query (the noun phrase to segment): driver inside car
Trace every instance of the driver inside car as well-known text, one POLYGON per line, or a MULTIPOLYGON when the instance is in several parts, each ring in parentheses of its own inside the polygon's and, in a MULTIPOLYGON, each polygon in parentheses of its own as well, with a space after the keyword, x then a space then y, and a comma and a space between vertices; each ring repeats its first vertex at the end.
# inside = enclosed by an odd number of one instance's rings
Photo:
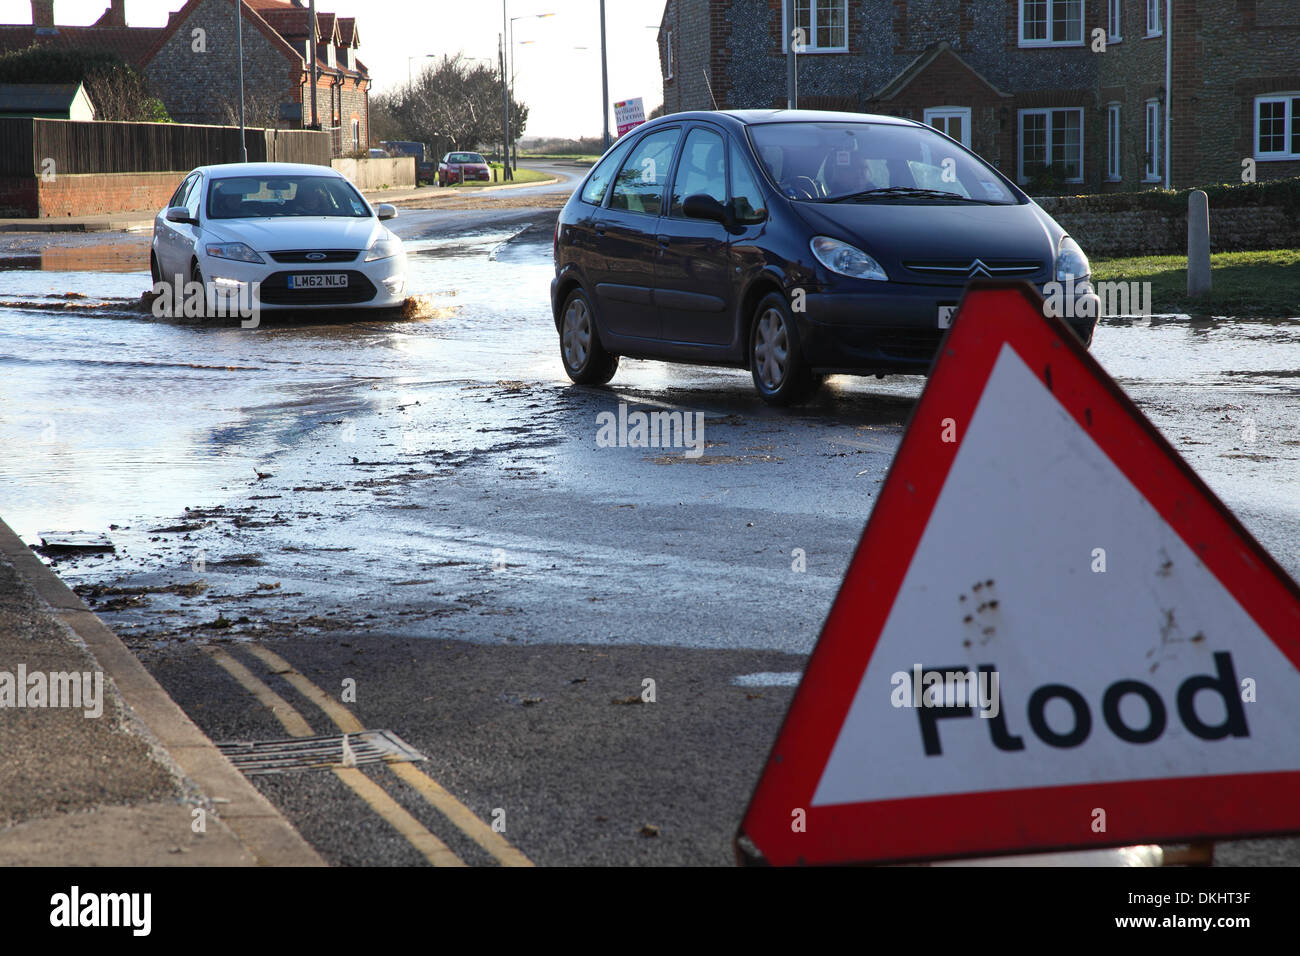
POLYGON ((318 184, 309 184, 300 189, 295 200, 295 208, 298 215, 317 216, 329 215, 332 209, 332 204, 324 187, 318 184))

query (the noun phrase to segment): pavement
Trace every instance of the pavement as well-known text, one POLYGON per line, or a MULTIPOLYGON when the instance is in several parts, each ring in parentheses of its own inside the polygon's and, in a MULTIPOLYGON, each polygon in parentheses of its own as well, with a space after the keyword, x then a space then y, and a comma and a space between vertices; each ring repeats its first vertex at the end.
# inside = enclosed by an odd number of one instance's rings
POLYGON ((0 520, 0 754, 0 865, 77 866, 175 866, 322 865, 323 861, 278 811, 260 795, 170 698, 110 629, 0 520), (69 685, 60 681, 59 703, 79 706, 55 706, 55 675, 77 675, 84 696, 67 693, 69 685))

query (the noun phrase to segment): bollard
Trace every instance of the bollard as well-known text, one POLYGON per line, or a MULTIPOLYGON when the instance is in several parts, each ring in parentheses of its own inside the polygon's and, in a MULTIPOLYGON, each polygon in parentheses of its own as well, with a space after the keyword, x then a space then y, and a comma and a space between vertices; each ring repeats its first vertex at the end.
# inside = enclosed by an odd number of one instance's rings
POLYGON ((1211 292, 1210 238, 1209 225, 1208 196, 1203 190, 1192 190, 1188 198, 1187 239, 1187 292, 1189 296, 1199 296, 1211 292))

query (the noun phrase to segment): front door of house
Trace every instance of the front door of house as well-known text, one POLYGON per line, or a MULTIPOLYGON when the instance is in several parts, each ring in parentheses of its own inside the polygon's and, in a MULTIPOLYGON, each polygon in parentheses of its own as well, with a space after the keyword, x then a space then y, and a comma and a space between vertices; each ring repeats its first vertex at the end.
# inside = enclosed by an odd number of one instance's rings
POLYGON ((970 148, 970 120, 971 112, 969 108, 957 107, 938 107, 925 109, 924 114, 924 122, 959 142, 965 147, 970 148))

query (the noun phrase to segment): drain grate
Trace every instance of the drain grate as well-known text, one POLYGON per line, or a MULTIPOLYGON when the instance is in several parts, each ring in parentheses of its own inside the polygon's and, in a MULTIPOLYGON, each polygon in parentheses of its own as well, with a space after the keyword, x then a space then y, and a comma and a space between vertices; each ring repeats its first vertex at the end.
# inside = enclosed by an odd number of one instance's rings
POLYGON ((374 730, 351 734, 292 738, 262 741, 240 741, 217 743, 218 749, 232 761, 236 768, 247 775, 270 774, 307 770, 323 770, 346 766, 382 762, 403 762, 422 761, 428 759, 391 731, 374 730), (345 738, 351 759, 345 761, 345 738))

